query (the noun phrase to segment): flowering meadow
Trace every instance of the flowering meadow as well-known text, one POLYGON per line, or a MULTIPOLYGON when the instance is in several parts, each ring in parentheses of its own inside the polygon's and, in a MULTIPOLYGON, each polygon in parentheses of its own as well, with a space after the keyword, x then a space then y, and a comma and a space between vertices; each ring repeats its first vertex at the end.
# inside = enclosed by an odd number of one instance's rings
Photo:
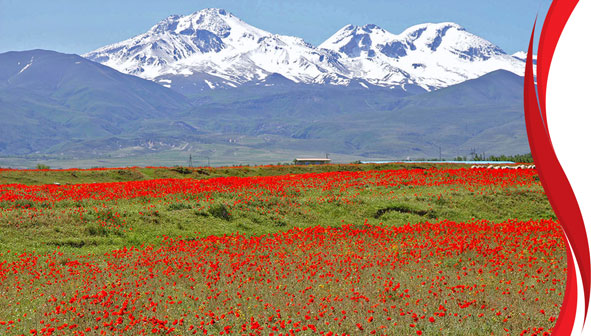
POLYGON ((358 171, 342 171, 266 176, 169 179, 61 185, 0 184, 0 307, 0 335, 11 335, 383 335, 549 335, 560 311, 566 280, 566 257, 562 231, 547 201, 535 170, 445 169, 432 168, 358 171))

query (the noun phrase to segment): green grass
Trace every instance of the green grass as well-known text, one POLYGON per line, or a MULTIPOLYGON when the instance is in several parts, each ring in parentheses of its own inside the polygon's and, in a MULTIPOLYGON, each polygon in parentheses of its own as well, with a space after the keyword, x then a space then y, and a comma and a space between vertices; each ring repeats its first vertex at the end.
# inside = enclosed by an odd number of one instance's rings
POLYGON ((237 176, 241 177, 252 176, 268 176, 292 174, 315 173, 339 171, 362 171, 377 170, 429 168, 458 168, 463 167, 467 165, 449 164, 432 164, 428 163, 418 164, 391 163, 393 164, 338 164, 302 166, 290 165, 252 166, 232 167, 194 167, 128 168, 101 170, 61 170, 57 169, 44 171, 30 170, 0 170, 0 184, 25 184, 30 185, 58 183, 63 184, 74 184, 131 181, 172 178, 189 178, 200 179, 218 177, 237 176))
MULTIPOLYGON (((512 218, 523 220, 556 218, 540 184, 507 188, 493 186, 480 193, 459 186, 413 186, 385 187, 368 184, 361 188, 346 188, 339 190, 302 189, 298 192, 287 190, 289 197, 284 197, 272 190, 265 190, 258 198, 243 202, 248 195, 243 192, 213 192, 207 201, 202 195, 186 194, 172 195, 162 198, 143 197, 110 201, 85 200, 56 202, 52 204, 18 201, 16 209, 11 201, 0 203, 1 212, 0 223, 0 251, 12 250, 16 252, 33 251, 40 253, 53 251, 57 246, 63 251, 75 255, 92 253, 101 254, 124 246, 159 245, 163 236, 188 238, 239 233, 255 236, 287 230, 292 228, 313 226, 338 227, 344 224, 394 226, 428 221, 432 222, 446 219, 457 222, 466 222, 475 219, 484 219, 499 222, 512 218), (37 210, 31 211, 28 206, 35 206, 37 210)), ((335 169, 365 170, 377 167, 373 165, 334 166, 303 167, 290 166, 261 168, 257 167, 202 169, 190 169, 191 173, 182 176, 245 176, 327 171, 335 169)), ((128 170, 75 172, 80 180, 92 178, 107 180, 132 178, 177 177, 175 169, 139 169, 128 170)), ((65 178, 70 172, 15 172, 11 178, 38 182, 48 178, 65 178)), ((392 168, 391 164, 379 168, 392 168)))

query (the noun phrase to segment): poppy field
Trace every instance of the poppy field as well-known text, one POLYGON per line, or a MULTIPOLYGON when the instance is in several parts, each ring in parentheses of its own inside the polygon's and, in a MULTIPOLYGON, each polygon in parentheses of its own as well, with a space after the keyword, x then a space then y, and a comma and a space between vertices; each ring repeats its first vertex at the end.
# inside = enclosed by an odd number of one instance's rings
POLYGON ((264 176, 164 179, 60 185, 7 183, 0 185, 0 307, 0 335, 456 335, 542 335, 551 333, 560 310, 566 281, 566 257, 562 231, 544 194, 535 170, 505 170, 450 168, 382 169, 318 172, 264 176))

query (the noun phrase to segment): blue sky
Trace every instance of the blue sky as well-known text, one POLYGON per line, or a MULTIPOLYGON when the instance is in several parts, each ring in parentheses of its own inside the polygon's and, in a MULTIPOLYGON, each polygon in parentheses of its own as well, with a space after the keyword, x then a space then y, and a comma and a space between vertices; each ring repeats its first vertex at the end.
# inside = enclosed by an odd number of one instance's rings
POLYGON ((188 14, 204 8, 213 7, 226 9, 250 24, 273 33, 298 36, 315 45, 319 44, 346 24, 364 25, 370 23, 376 24, 393 33, 398 33, 410 26, 418 23, 451 21, 460 24, 468 30, 493 42, 509 53, 526 49, 536 14, 546 12, 550 0, 413 0, 375 0, 371 1, 349 0, 291 0, 173 0, 169 1, 137 0, 54 0, 50 1, 0 0, 0 52, 12 50, 47 49, 70 53, 84 53, 105 45, 123 40, 144 32, 159 21, 172 14, 188 14))

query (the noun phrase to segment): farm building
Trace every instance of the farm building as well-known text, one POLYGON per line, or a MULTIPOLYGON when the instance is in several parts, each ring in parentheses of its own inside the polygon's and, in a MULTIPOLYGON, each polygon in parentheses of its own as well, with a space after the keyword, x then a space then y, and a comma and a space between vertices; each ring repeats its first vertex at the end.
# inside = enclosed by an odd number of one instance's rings
POLYGON ((331 162, 331 159, 325 158, 296 158, 294 161, 296 165, 314 165, 327 164, 331 162))

